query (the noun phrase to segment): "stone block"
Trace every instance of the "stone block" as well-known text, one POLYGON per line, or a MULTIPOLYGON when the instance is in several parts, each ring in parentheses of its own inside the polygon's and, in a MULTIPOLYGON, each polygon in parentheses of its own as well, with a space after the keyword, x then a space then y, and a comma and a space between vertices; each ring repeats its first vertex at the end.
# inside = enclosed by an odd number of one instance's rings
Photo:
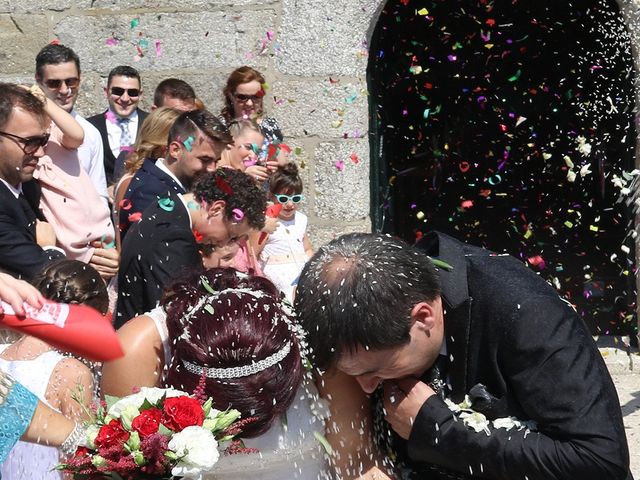
MULTIPOLYGON (((84 9, 89 8, 91 4, 91 0, 40 0, 36 1, 30 0, 13 0, 10 2, 11 6, 11 10, 16 13, 41 13, 49 11, 52 12, 62 12, 73 8, 80 9, 84 9)), ((0 0, 0 8, 2 8, 2 3, 0 0)))
POLYGON ((49 30, 46 15, 0 14, 0 43, 2 47, 0 51, 0 72, 6 75, 15 74, 33 74, 35 70, 35 58, 40 49, 49 42, 49 30))
POLYGON ((363 232, 367 233, 371 231, 371 225, 369 221, 353 222, 345 222, 335 223, 323 221, 316 219, 309 219, 307 231, 315 251, 322 246, 341 235, 348 233, 363 232))
MULTIPOLYGON (((120 10, 149 8, 150 9, 176 9, 176 0, 95 0, 90 3, 93 8, 100 9, 120 10)), ((184 12, 219 7, 230 7, 260 5, 268 5, 276 2, 279 0, 191 0, 188 2, 180 2, 179 11, 184 12)))
POLYGON ((280 25, 278 43, 280 48, 276 64, 279 71, 287 74, 303 76, 326 75, 363 76, 366 69, 368 50, 366 39, 369 28, 379 2, 372 0, 358 0, 337 2, 322 0, 283 0, 283 19, 280 25))
POLYGON ((222 91, 226 81, 228 74, 227 72, 196 73, 192 71, 176 72, 143 72, 143 79, 145 86, 145 91, 143 104, 143 108, 147 109, 153 104, 153 94, 157 85, 163 80, 170 77, 182 79, 191 85, 194 89, 197 95, 204 103, 208 110, 216 114, 221 111, 223 104, 222 91))
POLYGON ((27 75, 29 74, 21 75, 6 75, 2 74, 4 75, 0 75, 0 82, 5 83, 13 83, 27 85, 31 85, 34 83, 34 79, 33 75, 27 75))
POLYGON ((255 63, 259 60, 258 51, 264 32, 274 28, 275 16, 272 10, 232 13, 217 12, 140 14, 136 16, 121 14, 90 16, 71 16, 63 19, 55 25, 54 30, 60 41, 74 49, 80 57, 86 70, 93 70, 105 75, 116 65, 130 65, 142 71, 153 70, 194 69, 198 71, 255 63))
POLYGON ((108 103, 104 94, 103 85, 103 80, 97 73, 84 71, 84 67, 81 63, 82 70, 82 81, 78 97, 75 108, 85 118, 102 112, 107 108, 108 103))
POLYGON ((316 148, 314 154, 314 203, 316 216, 325 219, 341 221, 359 221, 368 219, 370 210, 369 146, 367 140, 346 140, 334 142, 321 142, 316 148))
POLYGON ((279 121, 285 136, 301 137, 314 135, 323 138, 357 138, 365 136, 368 126, 368 96, 365 84, 361 82, 344 82, 332 83, 327 76, 326 79, 313 81, 285 80, 277 82, 273 85, 273 95, 275 99, 272 111, 274 115, 279 121))

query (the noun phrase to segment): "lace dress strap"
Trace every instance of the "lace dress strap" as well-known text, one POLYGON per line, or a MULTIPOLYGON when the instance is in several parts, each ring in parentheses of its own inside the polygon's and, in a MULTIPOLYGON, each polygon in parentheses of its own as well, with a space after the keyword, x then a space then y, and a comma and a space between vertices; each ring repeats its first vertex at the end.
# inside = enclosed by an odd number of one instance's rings
POLYGON ((26 430, 33 416, 38 401, 37 397, 19 383, 15 382, 11 376, 0 370, 0 464, 4 461, 15 444, 26 430))
POLYGON ((152 319, 155 325, 162 342, 164 357, 164 361, 165 365, 168 365, 171 359, 171 352, 166 321, 166 313, 162 307, 159 306, 144 314, 152 319))

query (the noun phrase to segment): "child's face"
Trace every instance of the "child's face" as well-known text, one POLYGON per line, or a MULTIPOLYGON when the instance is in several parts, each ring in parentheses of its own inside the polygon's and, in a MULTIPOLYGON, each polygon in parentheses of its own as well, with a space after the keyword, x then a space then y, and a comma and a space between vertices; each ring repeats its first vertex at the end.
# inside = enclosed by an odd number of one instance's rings
POLYGON ((291 220, 294 218, 297 208, 298 204, 304 199, 303 195, 290 190, 275 193, 272 200, 276 203, 280 203, 283 207, 280 213, 278 218, 282 220, 291 220), (283 195, 290 198, 283 198, 282 195, 283 195), (293 200, 299 200, 296 202, 293 200))
POLYGON ((258 154, 255 152, 261 148, 264 138, 261 133, 251 130, 244 130, 238 137, 234 139, 233 152, 234 159, 233 163, 242 165, 242 170, 256 163, 258 154))

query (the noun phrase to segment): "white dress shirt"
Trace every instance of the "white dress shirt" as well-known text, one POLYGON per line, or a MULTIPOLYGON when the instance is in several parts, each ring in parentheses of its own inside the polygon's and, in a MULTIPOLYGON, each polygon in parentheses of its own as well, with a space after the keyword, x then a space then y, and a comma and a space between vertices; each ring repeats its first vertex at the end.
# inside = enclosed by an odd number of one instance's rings
MULTIPOLYGON (((120 144, 121 136, 121 129, 119 124, 117 121, 113 122, 109 118, 115 119, 120 118, 113 112, 106 117, 106 124, 107 134, 109 142, 109 146, 115 158, 117 158, 120 153, 121 148, 120 144)), ((131 142, 131 146, 136 142, 138 126, 139 117, 136 109, 129 117, 129 121, 128 125, 131 142)))
POLYGON ((104 164, 104 154, 101 136, 97 129, 74 110, 70 113, 82 127, 84 131, 84 139, 83 143, 78 149, 78 156, 81 166, 90 178, 100 196, 108 207, 109 198, 107 191, 106 178, 104 164))

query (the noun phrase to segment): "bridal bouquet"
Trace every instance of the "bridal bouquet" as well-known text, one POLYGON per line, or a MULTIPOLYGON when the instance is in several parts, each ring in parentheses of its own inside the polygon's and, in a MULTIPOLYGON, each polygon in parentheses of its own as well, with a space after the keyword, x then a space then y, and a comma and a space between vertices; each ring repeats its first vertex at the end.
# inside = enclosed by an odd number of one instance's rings
POLYGON ((98 407, 93 421, 88 424, 84 441, 78 446, 74 455, 64 464, 58 465, 58 469, 72 474, 74 479, 147 479, 156 478, 168 479, 176 477, 196 479, 213 469, 219 458, 219 444, 231 440, 238 431, 236 420, 241 416, 237 410, 218 411, 212 408, 212 398, 203 401, 179 390, 143 387, 139 392, 122 398, 108 398, 106 403, 98 407))

